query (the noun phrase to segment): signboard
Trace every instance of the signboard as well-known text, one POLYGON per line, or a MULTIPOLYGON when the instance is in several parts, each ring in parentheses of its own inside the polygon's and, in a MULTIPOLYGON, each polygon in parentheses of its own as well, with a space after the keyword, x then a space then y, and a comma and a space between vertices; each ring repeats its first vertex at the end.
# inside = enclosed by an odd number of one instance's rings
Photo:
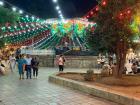
POLYGON ((25 54, 36 55, 55 55, 55 51, 53 50, 32 50, 22 49, 21 52, 21 54, 25 54))

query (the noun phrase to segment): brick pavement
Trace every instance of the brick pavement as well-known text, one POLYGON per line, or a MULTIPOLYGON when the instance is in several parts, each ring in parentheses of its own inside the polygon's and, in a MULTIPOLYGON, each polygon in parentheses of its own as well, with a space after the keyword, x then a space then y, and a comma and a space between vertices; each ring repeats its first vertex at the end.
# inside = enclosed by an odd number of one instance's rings
MULTIPOLYGON (((0 100, 2 100, 2 102, 0 102, 0 105, 119 105, 100 98, 94 97, 80 92, 59 86, 52 84, 48 82, 48 76, 57 71, 56 70, 55 68, 41 68, 39 72, 39 76, 38 79, 20 80, 18 78, 18 73, 16 72, 12 73, 7 76, 0 77, 0 100)), ((67 69, 67 71, 72 70, 74 69, 67 69)), ((84 69, 83 70, 84 72, 84 69)))

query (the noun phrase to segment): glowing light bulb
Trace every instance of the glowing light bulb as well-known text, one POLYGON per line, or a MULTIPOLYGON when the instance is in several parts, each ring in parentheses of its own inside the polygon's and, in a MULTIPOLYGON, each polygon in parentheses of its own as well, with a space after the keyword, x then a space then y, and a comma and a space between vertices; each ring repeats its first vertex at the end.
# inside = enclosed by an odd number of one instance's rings
POLYGON ((14 7, 11 9, 15 12, 17 10, 16 7, 14 7))
POLYGON ((57 3, 57 0, 53 0, 54 3, 57 3))
POLYGON ((3 6, 4 4, 4 2, 2 1, 0 1, 0 6, 3 6))
POLYGON ((56 6, 56 9, 59 10, 61 8, 58 6, 56 6))
POLYGON ((21 10, 18 11, 20 12, 18 13, 23 14, 23 11, 21 10))

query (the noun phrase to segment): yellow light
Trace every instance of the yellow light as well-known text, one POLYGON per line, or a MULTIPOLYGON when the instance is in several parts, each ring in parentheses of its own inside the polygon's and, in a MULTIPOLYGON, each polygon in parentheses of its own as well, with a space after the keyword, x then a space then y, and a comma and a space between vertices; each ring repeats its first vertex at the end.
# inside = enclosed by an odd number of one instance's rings
POLYGON ((136 23, 139 24, 140 24, 140 17, 138 15, 135 19, 136 23))

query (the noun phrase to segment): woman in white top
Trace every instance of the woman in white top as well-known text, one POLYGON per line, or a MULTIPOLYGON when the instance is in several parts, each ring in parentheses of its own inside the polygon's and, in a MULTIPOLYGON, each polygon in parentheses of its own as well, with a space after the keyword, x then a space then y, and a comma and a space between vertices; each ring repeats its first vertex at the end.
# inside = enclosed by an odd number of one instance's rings
POLYGON ((9 60, 11 72, 13 72, 13 71, 15 68, 16 63, 16 59, 13 53, 9 58, 9 60))

